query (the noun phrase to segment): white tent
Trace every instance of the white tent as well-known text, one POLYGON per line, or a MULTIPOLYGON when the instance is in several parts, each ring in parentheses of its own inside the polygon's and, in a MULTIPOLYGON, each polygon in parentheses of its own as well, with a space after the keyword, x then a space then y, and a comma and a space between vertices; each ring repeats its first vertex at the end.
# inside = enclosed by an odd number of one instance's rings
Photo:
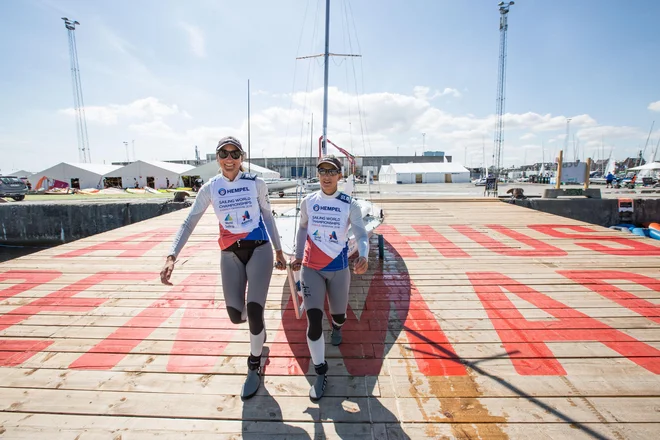
POLYGON ((156 161, 145 161, 139 160, 124 166, 103 175, 107 179, 115 179, 120 178, 122 183, 115 183, 124 188, 131 188, 135 187, 137 181, 137 186, 141 188, 147 186, 157 189, 164 189, 169 186, 182 186, 181 175, 187 175, 189 170, 193 169, 194 167, 187 165, 156 161))
POLYGON ((50 179, 54 179, 65 182, 71 187, 77 187, 81 189, 90 188, 95 188, 99 189, 103 188, 103 183, 102 179, 104 175, 120 168, 120 166, 114 165, 62 162, 54 166, 29 176, 32 184, 35 185, 43 177, 50 179))
MULTIPOLYGON (((208 182, 209 179, 218 174, 219 166, 216 161, 212 161, 183 173, 182 176, 188 176, 193 177, 198 176, 203 179, 204 182, 208 182)), ((275 178, 273 179, 280 178, 280 173, 266 168, 245 162, 243 162, 243 167, 245 170, 255 174, 259 177, 266 179, 275 178)))
POLYGON ((641 180, 642 179, 648 177, 654 177, 660 170, 660 162, 651 162, 637 167, 629 168, 628 171, 639 171, 637 174, 637 178, 641 180))
POLYGON ((381 167, 378 178, 379 182, 393 184, 400 183, 404 184, 415 183, 470 183, 470 171, 458 163, 442 163, 434 162, 432 163, 394 163, 381 167))
POLYGON ((629 168, 628 171, 655 170, 660 170, 660 162, 650 162, 652 163, 647 163, 643 165, 637 167, 629 168))
POLYGON ((31 176, 35 173, 29 171, 23 170, 16 170, 18 171, 13 171, 4 175, 10 176, 14 176, 20 178, 26 178, 31 176))

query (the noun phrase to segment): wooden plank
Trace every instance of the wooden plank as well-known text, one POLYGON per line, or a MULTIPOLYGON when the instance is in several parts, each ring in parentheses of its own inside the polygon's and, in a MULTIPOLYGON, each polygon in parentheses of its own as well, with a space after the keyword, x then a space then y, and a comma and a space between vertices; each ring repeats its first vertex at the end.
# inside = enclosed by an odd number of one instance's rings
MULTIPOLYGON (((336 423, 363 423, 367 422, 386 423, 403 422, 504 423, 517 423, 562 422, 562 416, 569 416, 575 422, 583 423, 616 422, 617 414, 632 423, 660 423, 660 414, 653 409, 657 404, 657 398, 640 397, 628 398, 591 397, 578 399, 546 397, 531 400, 524 398, 480 397, 481 406, 463 406, 460 398, 396 398, 369 399, 362 397, 352 398, 346 402, 344 398, 326 397, 318 408, 322 419, 332 419, 336 423)), ((128 415, 156 417, 163 416, 194 419, 201 413, 210 419, 227 420, 276 420, 276 406, 281 407, 281 414, 284 419, 294 421, 306 421, 307 416, 298 410, 310 400, 306 397, 279 397, 276 404, 271 396, 255 396, 248 405, 243 405, 239 397, 223 395, 161 394, 157 400, 152 394, 131 392, 60 390, 5 388, 0 395, 0 411, 15 412, 30 412, 54 414, 103 414, 124 416, 128 415)))
MULTIPOLYGON (((329 420, 313 422, 313 415, 311 410, 308 422, 252 420, 241 421, 235 420, 180 419, 168 418, 70 415, 54 414, 34 414, 26 418, 25 413, 0 413, 0 433, 14 440, 32 440, 37 439, 52 440, 53 430, 57 433, 57 440, 113 440, 152 439, 157 440, 168 439, 175 440, 186 438, 209 440, 244 438, 254 440, 309 438, 347 439, 360 440, 371 436, 373 425, 362 423, 346 423, 336 424, 329 420), (48 431, 47 427, 57 427, 48 431)), ((384 431, 386 424, 379 424, 384 431)))
MULTIPOLYGON (((329 382, 326 395, 340 397, 412 397, 427 395, 439 398, 448 397, 462 398, 531 396, 540 397, 614 397, 623 395, 657 397, 660 380, 656 375, 629 377, 608 377, 598 378, 575 376, 547 376, 537 377, 510 375, 495 377, 475 373, 469 376, 385 376, 377 377, 333 376, 329 382)), ((238 395, 242 384, 240 380, 226 380, 222 375, 164 372, 154 372, 144 373, 90 370, 31 369, 13 367, 6 369, 7 377, 4 386, 8 388, 36 388, 66 390, 109 391, 126 391, 159 394, 185 394, 238 395)), ((264 377, 263 388, 257 393, 275 396, 297 396, 304 395, 310 384, 305 376, 267 374, 264 377)))
MULTIPOLYGON (((3 386, 7 388, 31 388, 92 391, 127 391, 141 393, 161 394, 222 395, 235 396, 240 394, 242 382, 238 377, 228 380, 227 376, 208 374, 186 374, 170 372, 150 373, 121 372, 117 371, 41 369, 7 368, 3 386)), ((377 377, 335 376, 328 384, 325 395, 339 397, 380 397, 380 390, 377 377)), ((303 396, 309 391, 309 380, 304 376, 283 376, 266 374, 263 379, 263 387, 259 390, 258 395, 285 396, 303 396)))

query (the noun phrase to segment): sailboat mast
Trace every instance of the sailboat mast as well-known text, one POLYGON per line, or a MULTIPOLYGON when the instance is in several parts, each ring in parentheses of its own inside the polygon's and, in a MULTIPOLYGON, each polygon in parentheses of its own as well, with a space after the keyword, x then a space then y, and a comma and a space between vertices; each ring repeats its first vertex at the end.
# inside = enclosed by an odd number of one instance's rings
MULTIPOLYGON (((543 173, 544 171, 545 160, 544 153, 544 142, 542 139, 542 162, 541 169, 543 173)), ((539 177, 541 177, 540 175, 539 177)))
POLYGON ((327 137, 327 126, 328 104, 328 88, 329 66, 329 30, 330 8, 330 0, 326 0, 325 34, 324 68, 324 95, 323 108, 322 149, 322 155, 327 155, 327 147, 326 143, 327 137))
POLYGON ((248 111, 247 124, 248 128, 247 133, 248 155, 249 160, 250 158, 250 162, 248 162, 248 172, 252 171, 251 170, 251 160, 252 160, 250 152, 251 145, 250 140, 250 81, 248 78, 247 85, 247 113, 248 111))
MULTIPOLYGON (((311 169, 313 170, 314 166, 313 153, 314 140, 313 129, 314 123, 313 112, 311 115, 310 137, 310 155, 311 169)), ((312 174, 313 176, 313 171, 312 174)))

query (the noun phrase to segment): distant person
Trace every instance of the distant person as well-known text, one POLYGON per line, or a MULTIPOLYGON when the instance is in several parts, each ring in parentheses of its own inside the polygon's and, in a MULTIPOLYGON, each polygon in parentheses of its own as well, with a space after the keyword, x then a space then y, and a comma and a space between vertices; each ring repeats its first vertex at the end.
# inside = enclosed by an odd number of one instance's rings
POLYGON ((139 188, 139 183, 135 177, 134 180, 134 188, 137 188, 135 189, 139 188))
POLYGON ((613 183, 614 179, 614 175, 610 172, 609 171, 606 177, 606 188, 614 188, 613 183))
POLYGON ((169 178, 166 178, 166 188, 170 189, 168 188, 170 188, 170 183, 169 178))
POLYGON ((223 294, 228 316, 233 324, 249 323, 249 355, 247 359, 248 373, 241 392, 241 398, 247 399, 255 395, 261 383, 261 356, 266 337, 264 318, 264 309, 273 270, 273 247, 275 251, 276 269, 286 270, 286 260, 281 249, 280 238, 271 210, 266 183, 254 174, 244 173, 242 165, 244 151, 240 142, 231 136, 220 139, 215 156, 222 172, 209 180, 199 191, 188 216, 177 233, 161 273, 161 283, 171 285, 169 280, 177 257, 209 205, 212 205, 218 220, 220 233, 218 242, 221 249, 220 263, 223 294))
POLYGON ((28 191, 31 191, 32 187, 32 185, 30 181, 29 182, 29 178, 28 180, 27 178, 25 183, 27 187, 28 191))

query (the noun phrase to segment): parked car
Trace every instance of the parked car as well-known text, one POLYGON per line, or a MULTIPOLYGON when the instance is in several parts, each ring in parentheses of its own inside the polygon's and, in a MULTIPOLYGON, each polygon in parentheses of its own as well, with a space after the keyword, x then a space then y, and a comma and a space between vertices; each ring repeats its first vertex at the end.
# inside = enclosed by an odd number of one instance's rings
POLYGON ((24 199, 28 189, 26 185, 22 180, 17 177, 13 176, 0 176, 0 197, 8 197, 12 198, 17 201, 21 201, 24 199))

